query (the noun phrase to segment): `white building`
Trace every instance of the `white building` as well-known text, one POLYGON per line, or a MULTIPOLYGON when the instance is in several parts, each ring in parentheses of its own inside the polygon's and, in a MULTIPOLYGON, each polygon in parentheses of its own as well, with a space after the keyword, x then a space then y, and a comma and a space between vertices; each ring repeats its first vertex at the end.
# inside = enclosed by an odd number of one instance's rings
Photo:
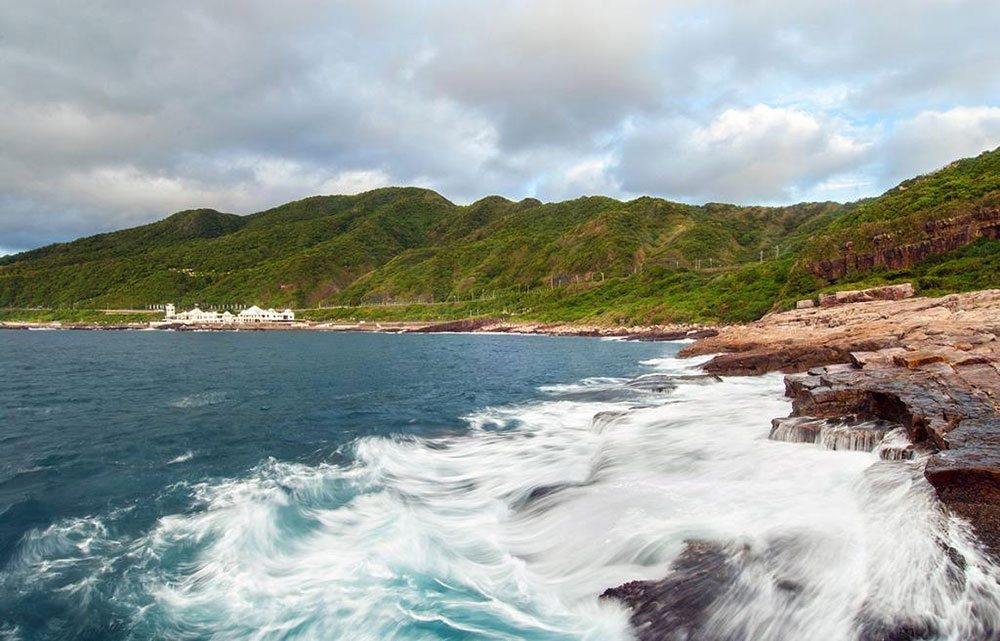
POLYGON ((177 313, 174 304, 164 305, 165 321, 173 323, 192 324, 248 324, 277 323, 294 321, 295 315, 291 309, 277 311, 272 308, 265 310, 255 305, 241 311, 236 315, 227 311, 221 313, 213 311, 203 311, 197 306, 190 310, 177 313))
POLYGON ((247 309, 241 311, 235 318, 235 323, 245 324, 274 323, 294 321, 295 315, 291 309, 286 309, 280 312, 270 308, 265 310, 255 305, 247 309))
POLYGON ((172 320, 184 323, 199 324, 229 324, 233 323, 234 317, 230 312, 219 313, 214 311, 204 311, 197 307, 190 310, 177 313, 172 316, 172 320))

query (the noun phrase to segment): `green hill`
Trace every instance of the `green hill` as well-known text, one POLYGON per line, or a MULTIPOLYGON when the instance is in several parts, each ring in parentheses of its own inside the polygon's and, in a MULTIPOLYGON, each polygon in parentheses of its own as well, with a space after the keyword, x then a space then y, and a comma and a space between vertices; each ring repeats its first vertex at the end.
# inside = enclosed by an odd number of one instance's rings
POLYGON ((720 204, 693 206, 647 197, 624 202, 600 196, 546 204, 530 198, 516 203, 495 195, 461 207, 432 191, 416 188, 385 188, 353 196, 316 196, 243 217, 207 209, 183 211, 153 224, 57 244, 0 259, 0 308, 139 308, 155 303, 226 305, 251 302, 302 308, 337 307, 308 313, 324 317, 405 316, 445 318, 471 314, 522 315, 528 318, 616 323, 694 320, 747 320, 823 289, 910 279, 930 292, 997 286, 997 232, 1000 228, 1000 149, 906 182, 880 197, 851 204, 807 203, 786 207, 742 207, 720 204))

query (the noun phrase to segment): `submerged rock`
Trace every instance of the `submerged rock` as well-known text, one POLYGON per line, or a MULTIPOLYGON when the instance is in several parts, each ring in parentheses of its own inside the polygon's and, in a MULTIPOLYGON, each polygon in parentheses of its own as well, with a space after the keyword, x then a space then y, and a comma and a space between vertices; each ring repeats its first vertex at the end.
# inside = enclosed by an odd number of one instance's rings
POLYGON ((932 641, 939 638, 939 629, 932 620, 928 619, 887 620, 862 614, 856 623, 859 629, 857 641, 932 641))
POLYGON ((712 612, 712 606, 734 581, 739 570, 732 553, 721 544, 703 541, 689 541, 681 554, 672 564, 670 574, 664 579, 648 581, 633 581, 605 591, 600 598, 618 599, 632 610, 631 621, 639 641, 711 641, 714 637, 704 636, 704 628, 712 612))
POLYGON ((719 376, 715 374, 690 374, 688 375, 682 375, 674 376, 673 379, 679 383, 700 384, 705 384, 720 383, 724 380, 719 376))
POLYGON ((672 391, 678 387, 674 377, 666 374, 649 374, 627 382, 625 386, 631 389, 640 390, 659 393, 672 391))
POLYGON ((591 431, 598 433, 602 433, 606 428, 617 420, 629 414, 630 410, 613 410, 598 412, 593 416, 591 426, 591 431))

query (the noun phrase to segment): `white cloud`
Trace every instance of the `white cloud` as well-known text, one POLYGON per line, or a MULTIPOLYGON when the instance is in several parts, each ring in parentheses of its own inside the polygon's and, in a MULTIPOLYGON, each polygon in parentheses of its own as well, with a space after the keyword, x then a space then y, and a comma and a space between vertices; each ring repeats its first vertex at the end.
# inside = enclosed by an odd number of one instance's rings
POLYGON ((620 183, 614 174, 614 168, 610 159, 605 157, 585 160, 569 167, 546 182, 540 190, 541 195, 548 200, 557 200, 572 199, 584 195, 620 195, 622 191, 620 183))
POLYGON ((634 192, 664 193, 690 200, 724 200, 744 203, 786 200, 791 194, 806 190, 860 161, 865 154, 867 143, 843 121, 792 109, 758 105, 743 109, 728 109, 704 124, 683 120, 639 126, 630 132, 624 146, 620 176, 624 188, 634 192))
POLYGON ((313 194, 359 190, 386 184, 416 184, 436 189, 458 203, 491 193, 559 199, 600 191, 619 198, 641 193, 692 200, 779 202, 816 197, 857 197, 879 192, 896 180, 999 144, 994 113, 1000 103, 1000 49, 994 45, 1000 6, 995 0, 844 0, 838 3, 791 0, 633 0, 611 3, 595 0, 430 0, 418 3, 372 0, 268 2, 83 3, 37 0, 0 5, 0 246, 19 248, 160 218, 179 208, 202 206, 245 213, 313 194))
POLYGON ((887 180, 895 183, 903 179, 937 169, 958 158, 973 156, 1000 146, 1000 107, 959 107, 944 111, 925 111, 900 123, 885 142, 880 152, 887 159, 884 170, 887 180))

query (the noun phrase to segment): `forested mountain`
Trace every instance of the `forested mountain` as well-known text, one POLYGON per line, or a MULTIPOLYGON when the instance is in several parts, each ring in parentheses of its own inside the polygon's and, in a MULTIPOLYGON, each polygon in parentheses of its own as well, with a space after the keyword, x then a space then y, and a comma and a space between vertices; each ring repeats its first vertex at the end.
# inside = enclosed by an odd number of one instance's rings
POLYGON ((305 308, 421 301, 425 303, 489 298, 477 311, 488 313, 522 313, 551 319, 648 322, 670 320, 747 320, 801 296, 848 283, 912 280, 930 292, 999 286, 997 240, 1000 219, 1000 149, 905 182, 880 197, 849 204, 807 203, 784 207, 747 207, 719 204, 695 206, 646 197, 625 202, 597 196, 556 203, 488 197, 463 207, 432 191, 416 188, 385 188, 353 196, 316 196, 243 217, 207 209, 183 211, 153 224, 57 244, 0 259, 0 307, 138 307, 167 301, 221 305, 250 302, 305 308))

